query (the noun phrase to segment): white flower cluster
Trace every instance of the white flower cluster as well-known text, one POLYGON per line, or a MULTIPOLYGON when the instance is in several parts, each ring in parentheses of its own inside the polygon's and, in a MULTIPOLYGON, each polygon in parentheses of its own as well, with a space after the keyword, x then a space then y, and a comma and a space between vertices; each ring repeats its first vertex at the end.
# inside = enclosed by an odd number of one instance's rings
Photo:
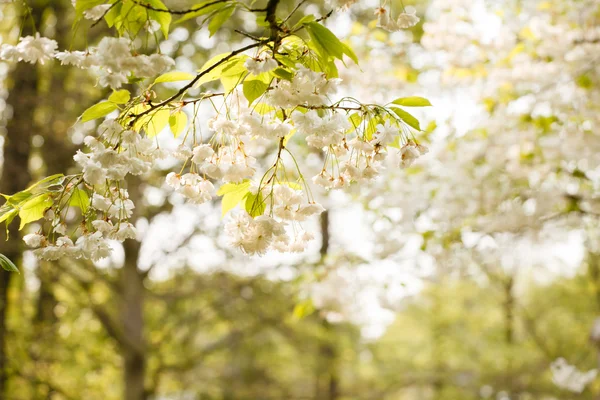
POLYGON ((60 60, 62 65, 72 65, 81 68, 92 68, 99 77, 100 86, 109 86, 113 88, 119 88, 122 84, 127 83, 129 74, 138 77, 149 77, 157 75, 174 66, 175 63, 173 59, 163 54, 137 55, 132 54, 129 40, 125 38, 104 37, 96 48, 90 48, 87 52, 77 51, 65 51, 57 53, 55 57, 60 60))
POLYGON ((343 114, 335 112, 329 116, 321 117, 313 110, 304 114, 297 112, 292 115, 294 125, 299 133, 306 135, 306 141, 311 146, 319 148, 326 148, 329 158, 334 159, 336 168, 332 168, 330 172, 325 166, 320 173, 313 177, 313 183, 328 189, 345 187, 353 182, 358 182, 375 178, 382 167, 381 163, 387 156, 387 147, 396 141, 405 143, 400 149, 400 166, 404 168, 409 167, 419 156, 429 151, 424 145, 418 145, 413 141, 405 138, 400 127, 387 121, 383 124, 379 124, 370 141, 358 135, 347 142, 345 135, 352 126, 343 114))
POLYGON ((559 358, 551 364, 551 370, 553 377, 553 381, 557 386, 575 393, 582 393, 586 386, 596 378, 598 372, 597 369, 593 369, 586 372, 579 371, 575 366, 568 364, 564 358, 559 358))
POLYGON ((291 108, 299 105, 318 106, 326 104, 329 96, 335 93, 340 80, 338 79, 327 79, 325 74, 313 71, 301 65, 297 65, 297 72, 291 81, 283 80, 276 84, 273 89, 269 91, 268 102, 275 107, 286 108, 291 108))
POLYGON ((394 32, 403 29, 407 29, 412 27, 416 25, 420 20, 420 18, 416 16, 415 12, 410 13, 406 12, 401 13, 396 20, 392 19, 387 10, 382 7, 380 7, 375 10, 375 14, 378 19, 377 23, 377 27, 384 29, 390 32, 394 32))
POLYGON ((79 164, 83 171, 83 178, 89 185, 103 185, 108 180, 118 181, 124 179, 128 174, 139 175, 149 171, 155 159, 164 157, 164 153, 155 148, 154 144, 149 138, 143 138, 136 132, 132 130, 125 130, 116 120, 108 119, 98 127, 99 139, 88 135, 83 141, 90 149, 90 153, 83 153, 79 149, 73 159, 79 164))
POLYGON ((128 174, 139 175, 149 171, 154 160, 164 157, 164 152, 155 148, 151 140, 134 131, 124 129, 115 119, 107 119, 98 128, 98 138, 87 136, 84 141, 91 151, 89 153, 77 152, 73 159, 79 164, 83 171, 82 180, 94 189, 89 204, 82 205, 89 209, 84 217, 94 219, 82 224, 83 233, 75 243, 67 236, 66 223, 61 219, 60 213, 48 212, 45 218, 52 221, 53 236, 60 235, 51 241, 45 236, 38 233, 26 235, 24 239, 27 245, 36 248, 34 252, 40 259, 55 260, 65 256, 97 260, 108 256, 112 252, 107 240, 123 240, 136 238, 136 230, 129 220, 135 207, 126 189, 121 188, 119 184, 128 174))
POLYGON ((225 231, 229 238, 231 245, 242 250, 245 254, 263 254, 270 249, 282 252, 301 252, 305 250, 309 241, 314 238, 311 234, 301 229, 290 229, 296 227, 297 222, 302 222, 313 216, 321 214, 325 209, 318 203, 306 203, 302 191, 283 184, 276 184, 269 190, 266 186, 262 191, 262 197, 271 199, 266 204, 266 213, 253 219, 247 212, 242 211, 232 216, 231 221, 226 224, 225 231))
POLYGON ((196 173, 187 173, 181 176, 173 172, 172 172, 167 175, 166 180, 167 184, 172 188, 190 201, 195 204, 201 204, 210 200, 214 197, 215 193, 213 184, 208 180, 196 173))
POLYGON ((277 68, 278 65, 276 60, 270 57, 264 58, 249 58, 246 60, 244 65, 249 72, 254 75, 258 75, 269 72, 277 68))
POLYGON ((56 54, 57 42, 51 39, 42 37, 37 32, 35 36, 20 37, 18 44, 14 46, 6 43, 0 46, 0 59, 8 61, 25 61, 33 64, 38 62, 42 64, 51 59, 56 54))
POLYGON ((149 77, 157 75, 174 66, 176 62, 171 58, 163 54, 143 55, 134 55, 130 49, 130 39, 122 38, 104 37, 96 47, 91 47, 86 51, 65 51, 57 52, 57 42, 51 39, 42 37, 38 34, 34 36, 21 37, 17 45, 2 44, 0 48, 0 59, 8 61, 25 61, 31 63, 38 62, 42 64, 53 58, 60 60, 62 65, 71 65, 84 69, 92 69, 97 75, 99 84, 104 87, 118 88, 128 81, 128 76, 143 77, 149 77))

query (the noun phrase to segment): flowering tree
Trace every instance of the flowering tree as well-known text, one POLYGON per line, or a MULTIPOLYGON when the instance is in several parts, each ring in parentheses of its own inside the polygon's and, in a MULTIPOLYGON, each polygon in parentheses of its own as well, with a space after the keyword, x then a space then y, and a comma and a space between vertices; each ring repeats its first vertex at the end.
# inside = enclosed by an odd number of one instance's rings
MULTIPOLYGON (((322 169, 311 181, 330 190, 373 179, 389 151, 399 152, 403 167, 428 150, 418 143, 412 132, 419 129, 417 120, 402 107, 418 107, 431 105, 424 97, 402 97, 384 105, 366 104, 352 97, 335 98, 339 81, 336 61, 359 63, 354 51, 322 24, 329 16, 352 4, 332 4, 333 10, 318 18, 309 14, 297 18, 305 2, 301 2, 285 17, 278 15, 279 0, 271 0, 260 9, 237 1, 219 0, 200 3, 188 9, 169 9, 159 0, 79 0, 73 3, 78 17, 73 29, 105 23, 117 36, 103 36, 97 45, 81 50, 58 51, 56 42, 40 35, 21 37, 16 45, 2 44, 0 58, 9 62, 48 63, 56 59, 65 65, 89 70, 99 86, 112 88, 109 98, 88 108, 80 118, 83 123, 104 118, 94 135, 85 137, 86 151, 79 151, 73 156, 82 171, 73 175, 52 175, 15 194, 5 196, 6 202, 0 209, 0 221, 9 224, 19 215, 21 228, 43 218, 42 229, 23 238, 41 259, 55 260, 65 256, 97 260, 110 255, 109 239, 124 240, 137 237, 131 219, 135 206, 128 193, 128 176, 147 174, 157 161, 171 156, 181 161, 176 170, 166 176, 166 185, 196 205, 221 195, 223 215, 240 206, 224 228, 233 246, 248 254, 262 254, 269 250, 302 252, 313 235, 302 228, 302 222, 324 211, 311 194, 311 183, 302 173, 302 162, 294 154, 294 147, 307 145, 322 154, 322 169), (211 37, 236 13, 244 13, 266 32, 261 36, 236 30, 245 40, 236 50, 214 56, 195 74, 172 70, 175 61, 160 52, 161 38, 167 38, 174 18, 176 23, 194 18, 202 25, 207 24, 211 37), (165 98, 156 98, 156 86, 177 81, 180 89, 165 98), (159 138, 169 132, 181 142, 175 151, 166 151, 159 138), (253 151, 256 142, 271 150, 272 159, 262 162, 253 151), (202 90, 206 84, 219 80, 223 90, 217 92, 202 90), (213 106, 212 115, 202 115, 200 106, 207 103, 213 106), (158 51, 150 55, 142 53, 153 46, 158 51), (209 128, 203 133, 203 120, 209 128)), ((401 13, 396 23, 382 7, 376 11, 380 26, 391 31, 412 26, 419 20, 414 14, 401 13)), ((4 268, 15 269, 5 257, 0 261, 4 268)))

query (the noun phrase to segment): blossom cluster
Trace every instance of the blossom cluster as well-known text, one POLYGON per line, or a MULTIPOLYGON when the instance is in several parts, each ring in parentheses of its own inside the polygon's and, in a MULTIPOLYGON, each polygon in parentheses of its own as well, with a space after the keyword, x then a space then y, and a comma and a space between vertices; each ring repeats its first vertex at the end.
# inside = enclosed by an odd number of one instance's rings
POLYGON ((141 54, 133 55, 130 45, 130 39, 124 38, 104 37, 96 47, 91 47, 84 51, 56 51, 58 46, 57 42, 49 38, 41 37, 39 33, 33 36, 20 37, 18 45, 3 44, 0 48, 0 59, 8 61, 25 61, 31 63, 38 62, 42 64, 54 58, 59 59, 62 65, 70 65, 84 69, 91 69, 98 77, 99 84, 104 87, 119 88, 128 81, 128 77, 149 77, 157 75, 168 69, 172 68, 175 64, 173 59, 163 54, 145 55, 141 54))
POLYGON ((562 388, 577 393, 582 393, 587 385, 596 378, 598 371, 594 369, 584 372, 579 371, 575 366, 568 364, 564 358, 559 358, 551 364, 551 370, 554 384, 562 388))
MULTIPOLYGON (((191 100, 184 97, 195 81, 184 87, 179 94, 163 102, 150 103, 147 94, 132 95, 127 90, 127 100, 108 101, 108 113, 92 107, 86 111, 88 119, 107 116, 109 112, 119 109, 119 116, 114 119, 109 117, 99 124, 95 135, 84 138, 86 151, 78 151, 73 157, 81 172, 70 177, 59 196, 50 195, 54 204, 46 211, 48 223, 44 223, 40 231, 26 236, 26 241, 40 258, 52 260, 65 256, 99 259, 110 254, 109 241, 136 238, 136 230, 130 221, 135 206, 126 189, 127 176, 149 173, 157 159, 168 157, 175 159, 181 167, 165 175, 165 185, 194 205, 210 202, 217 196, 223 196, 223 214, 231 212, 225 230, 231 244, 247 254, 263 254, 268 251, 297 252, 305 250, 313 235, 304 229, 303 223, 325 211, 311 193, 311 179, 306 179, 291 149, 298 144, 323 159, 323 168, 312 177, 312 183, 328 190, 375 178, 383 168, 383 162, 389 153, 398 152, 400 167, 407 167, 428 150, 415 141, 407 123, 392 108, 362 104, 354 99, 331 100, 337 93, 340 80, 322 65, 329 63, 331 47, 336 46, 332 54, 339 58, 339 47, 354 60, 354 54, 350 48, 333 40, 326 28, 316 22, 306 22, 313 35, 326 35, 318 52, 297 37, 282 40, 279 49, 258 42, 254 54, 230 54, 221 60, 228 64, 219 71, 225 74, 240 74, 238 83, 221 95, 223 103, 207 122, 209 136, 203 138, 196 133, 200 124, 196 113, 181 143, 174 150, 166 151, 150 138, 161 133, 163 125, 155 120, 171 119, 185 113, 186 104, 199 105, 206 97, 191 100), (71 234, 67 235, 68 210, 73 205, 81 209, 81 222, 71 234), (255 152, 258 143, 262 143, 262 153, 255 152), (181 102, 170 101, 180 95, 181 102), (273 162, 263 161, 272 156, 273 162)), ((38 36, 22 38, 16 46, 2 45, 0 58, 11 61, 44 62, 56 57, 63 64, 93 70, 98 76, 100 85, 117 89, 134 78, 155 76, 175 65, 171 58, 162 54, 138 55, 133 48, 134 40, 126 35, 118 38, 104 36, 96 46, 82 51, 57 51, 56 41, 38 36)), ((84 17, 98 21, 110 9, 106 4, 84 10, 84 17)), ((402 14, 394 24, 398 27, 413 26, 418 20, 402 14)))
POLYGON ((403 29, 407 29, 412 27, 416 25, 420 20, 420 18, 416 16, 415 12, 410 13, 408 12, 404 12, 399 14, 396 20, 391 17, 389 12, 385 7, 380 7, 375 10, 375 14, 378 18, 377 23, 377 27, 384 29, 390 32, 394 32, 403 29))
POLYGON ((95 260, 109 256, 112 249, 107 241, 112 240, 120 241, 136 238, 136 229, 129 221, 135 207, 134 203, 129 197, 128 191, 121 186, 127 175, 139 175, 149 171, 154 161, 167 155, 160 149, 156 148, 151 140, 130 129, 124 129, 120 123, 113 119, 107 119, 97 128, 97 136, 88 136, 83 140, 90 152, 77 151, 74 157, 75 162, 79 165, 82 171, 80 181, 65 188, 70 197, 82 195, 78 186, 82 185, 90 190, 91 196, 84 194, 86 201, 79 205, 82 209, 83 220, 79 228, 81 234, 75 243, 67 234, 66 210, 59 201, 54 208, 47 211, 45 217, 50 222, 51 227, 47 235, 36 233, 26 235, 24 239, 27 245, 37 249, 33 251, 40 259, 55 260, 65 256, 76 258, 87 258, 95 260))

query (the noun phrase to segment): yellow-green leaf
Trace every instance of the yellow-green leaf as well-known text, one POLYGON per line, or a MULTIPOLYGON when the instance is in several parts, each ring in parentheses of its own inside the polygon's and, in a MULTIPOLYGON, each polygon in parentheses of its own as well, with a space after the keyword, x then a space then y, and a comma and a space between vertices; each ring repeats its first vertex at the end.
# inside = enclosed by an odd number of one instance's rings
POLYGON ((69 200, 69 205, 80 208, 83 215, 87 212, 89 206, 90 200, 87 192, 76 187, 73 191, 69 200))
POLYGON ((146 115, 142 116, 136 123, 133 129, 138 130, 144 128, 147 136, 150 138, 154 137, 160 133, 166 126, 169 122, 170 112, 168 109, 157 109, 159 110, 154 110, 146 115))
POLYGON ((399 108, 395 107, 390 107, 400 118, 403 122, 417 130, 421 131, 419 121, 413 116, 409 113, 399 108))
POLYGON ((117 104, 126 104, 130 99, 130 93, 129 91, 125 89, 120 89, 122 90, 115 91, 109 96, 108 101, 117 104))
POLYGON ((213 15, 210 21, 208 26, 209 32, 209 37, 213 36, 224 23, 230 18, 233 13, 235 9, 235 5, 228 5, 213 15))
POLYGON ((7 257, 4 255, 0 253, 0 266, 5 270, 11 272, 15 272, 19 273, 19 271, 15 264, 7 257))
POLYGON ((44 216, 44 212, 53 205, 53 202, 50 194, 42 194, 31 199, 22 204, 19 210, 19 216, 21 220, 19 230, 23 229, 24 226, 29 223, 38 220, 44 216))
POLYGON ((177 71, 171 71, 161 75, 155 79, 154 84, 158 83, 171 82, 190 80, 194 79, 195 75, 187 72, 177 71))
POLYGON ((169 125, 172 132, 175 138, 176 138, 182 133, 185 128, 187 124, 188 117, 183 111, 179 111, 174 114, 170 115, 169 120, 169 125))
POLYGON ((248 191, 245 196, 245 200, 244 207, 248 214, 253 217, 257 217, 263 214, 266 208, 266 205, 263 198, 262 193, 254 194, 248 191))
POLYGON ((81 117, 81 121, 85 122, 99 118, 107 115, 118 108, 116 104, 110 101, 103 101, 92 106, 86 110, 84 112, 81 117))
POLYGON ((249 192, 250 184, 250 180, 246 180, 240 183, 229 183, 222 185, 218 191, 216 195, 223 196, 222 203, 222 214, 223 216, 229 211, 238 205, 244 198, 249 192))
POLYGON ((293 312, 293 315, 294 319, 299 320, 311 314, 315 311, 315 308, 313 303, 311 299, 307 299, 295 305, 293 312))
POLYGON ((269 84, 264 82, 260 79, 246 79, 243 84, 243 91, 244 95, 250 104, 263 95, 269 86, 269 84))
POLYGON ((392 103, 403 106, 410 107, 421 107, 432 106, 429 100, 425 98, 416 96, 410 96, 412 97, 407 97, 399 98, 393 101, 392 103))

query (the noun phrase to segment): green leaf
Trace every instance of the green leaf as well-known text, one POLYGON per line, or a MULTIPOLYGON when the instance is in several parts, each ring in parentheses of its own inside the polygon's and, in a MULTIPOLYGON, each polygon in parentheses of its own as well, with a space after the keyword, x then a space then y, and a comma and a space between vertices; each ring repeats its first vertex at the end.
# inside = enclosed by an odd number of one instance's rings
POLYGON ((308 14, 308 15, 303 16, 294 26, 291 30, 292 31, 297 31, 295 30, 305 24, 315 21, 316 17, 312 14, 308 14))
POLYGON ((175 138, 176 138, 182 133, 185 128, 187 124, 187 115, 183 111, 179 111, 174 114, 170 115, 169 120, 169 125, 172 132, 175 138))
POLYGON ((272 72, 274 76, 281 78, 285 80, 291 81, 293 77, 293 74, 289 71, 281 67, 279 67, 272 71, 272 72))
POLYGON ((265 208, 266 210, 266 205, 264 201, 262 193, 255 194, 248 192, 245 196, 245 200, 244 207, 248 214, 253 217, 257 217, 264 214, 265 208))
POLYGON ((76 0, 75 5, 75 9, 78 15, 80 16, 82 15, 84 11, 88 10, 96 6, 106 3, 106 1, 104 0, 76 0))
POLYGON ((264 115, 272 112, 276 110, 275 107, 272 106, 265 103, 258 103, 253 107, 253 111, 255 111, 261 115, 264 115))
POLYGON ((89 207, 90 201, 89 197, 86 191, 85 191, 76 187, 73 191, 69 200, 69 205, 72 206, 77 207, 81 209, 82 214, 86 213, 89 207))
POLYGON ((222 214, 223 216, 229 211, 238 205, 244 198, 249 191, 250 185, 251 184, 250 180, 245 180, 240 183, 228 183, 221 186, 217 192, 217 195, 223 196, 222 203, 222 214))
POLYGON ((120 16, 122 4, 118 3, 117 5, 113 6, 105 16, 104 18, 109 28, 111 28, 114 26, 117 19, 120 16))
POLYGON ((364 132, 364 139, 368 141, 369 141, 373 138, 373 134, 377 131, 377 125, 385 123, 384 122, 384 120, 381 116, 377 115, 370 119, 364 132))
POLYGON ((225 76, 235 76, 247 71, 244 65, 245 62, 248 57, 247 55, 237 55, 232 57, 226 61, 221 61, 232 53, 224 53, 213 57, 205 63, 199 71, 201 73, 211 68, 210 72, 205 74, 196 82, 195 87, 199 87, 201 85, 221 78, 225 76))
POLYGON ((266 91, 270 84, 264 82, 259 79, 246 79, 243 84, 243 91, 244 95, 250 104, 263 95, 266 91))
POLYGON ((348 120, 352 126, 352 127, 347 130, 346 134, 354 132, 360 125, 363 119, 362 115, 357 112, 349 116, 348 120))
POLYGON ((342 42, 343 52, 346 55, 356 64, 358 65, 359 64, 357 55, 354 52, 350 46, 342 42))
POLYGON ((144 124, 147 137, 152 138, 156 136, 165 128, 169 121, 170 115, 170 111, 166 109, 159 109, 158 111, 148 114, 140 119, 144 119, 144 124), (149 117, 146 119, 144 118, 149 117))
POLYGON ((313 303, 311 299, 307 299, 295 305, 293 312, 293 315, 294 319, 299 320, 303 318, 312 314, 315 310, 314 304, 313 303))
MULTIPOLYGON (((172 15, 168 12, 163 12, 152 10, 148 11, 148 16, 152 19, 158 22, 160 26, 165 39, 168 38, 169 29, 172 19, 172 15)), ((159 0, 145 0, 148 4, 157 9, 168 10, 168 8, 159 0)))
POLYGON ((228 5, 213 15, 210 21, 208 26, 209 32, 209 37, 212 37, 226 21, 230 18, 233 13, 235 9, 235 5, 228 5))
POLYGON ((116 104, 112 102, 108 101, 103 101, 92 106, 86 110, 84 112, 81 117, 81 121, 85 122, 99 118, 107 115, 118 108, 116 104))
POLYGON ((227 6, 228 6, 227 2, 223 3, 210 4, 215 2, 212 0, 208 0, 201 3, 199 3, 190 8, 190 10, 198 10, 186 14, 182 17, 176 21, 176 24, 204 15, 211 13, 227 6))
POLYGON ((130 99, 130 93, 129 91, 125 89, 120 89, 122 90, 115 91, 109 96, 108 101, 117 104, 126 104, 130 99))
POLYGON ((409 113, 399 108, 395 107, 390 107, 400 118, 403 122, 410 126, 419 131, 421 130, 420 127, 419 121, 413 116, 409 113))
POLYGON ((26 224, 38 220, 44 216, 45 211, 53 205, 53 201, 49 193, 40 195, 28 200, 21 205, 19 209, 19 216, 21 220, 19 230, 22 230, 26 224))
MULTIPOLYGON (((35 183, 26 189, 26 191, 31 191, 34 189, 41 187, 46 188, 49 186, 58 184, 62 183, 64 179, 64 175, 62 174, 53 174, 53 175, 46 177, 35 183), (46 183, 51 184, 49 185, 45 185, 46 183)), ((17 196, 16 195, 16 194, 12 196, 13 197, 17 196)), ((21 193, 23 192, 19 192, 17 193, 21 193)))
POLYGON ((4 208, 6 204, 1 208, 0 209, 0 223, 6 221, 7 225, 11 223, 15 216, 18 215, 18 210, 12 207, 8 207, 4 208))
POLYGON ((331 56, 343 60, 344 50, 344 45, 328 28, 317 22, 310 22, 305 25, 307 28, 310 38, 315 45, 318 52, 321 56, 325 60, 331 56))
POLYGON ((413 96, 411 97, 407 97, 399 98, 393 101, 392 103, 403 106, 410 107, 421 107, 432 106, 430 102, 430 101, 425 98, 421 97, 413 96))
POLYGON ((153 84, 159 83, 170 82, 183 81, 195 79, 195 75, 190 73, 178 71, 172 71, 163 74, 156 78, 153 84))
POLYGON ((242 82, 244 78, 248 73, 245 71, 237 75, 231 76, 222 76, 220 80, 224 88, 225 93, 229 93, 242 82))
POLYGON ((0 266, 5 270, 11 272, 15 272, 19 273, 19 271, 15 264, 7 257, 4 255, 0 253, 0 266))

